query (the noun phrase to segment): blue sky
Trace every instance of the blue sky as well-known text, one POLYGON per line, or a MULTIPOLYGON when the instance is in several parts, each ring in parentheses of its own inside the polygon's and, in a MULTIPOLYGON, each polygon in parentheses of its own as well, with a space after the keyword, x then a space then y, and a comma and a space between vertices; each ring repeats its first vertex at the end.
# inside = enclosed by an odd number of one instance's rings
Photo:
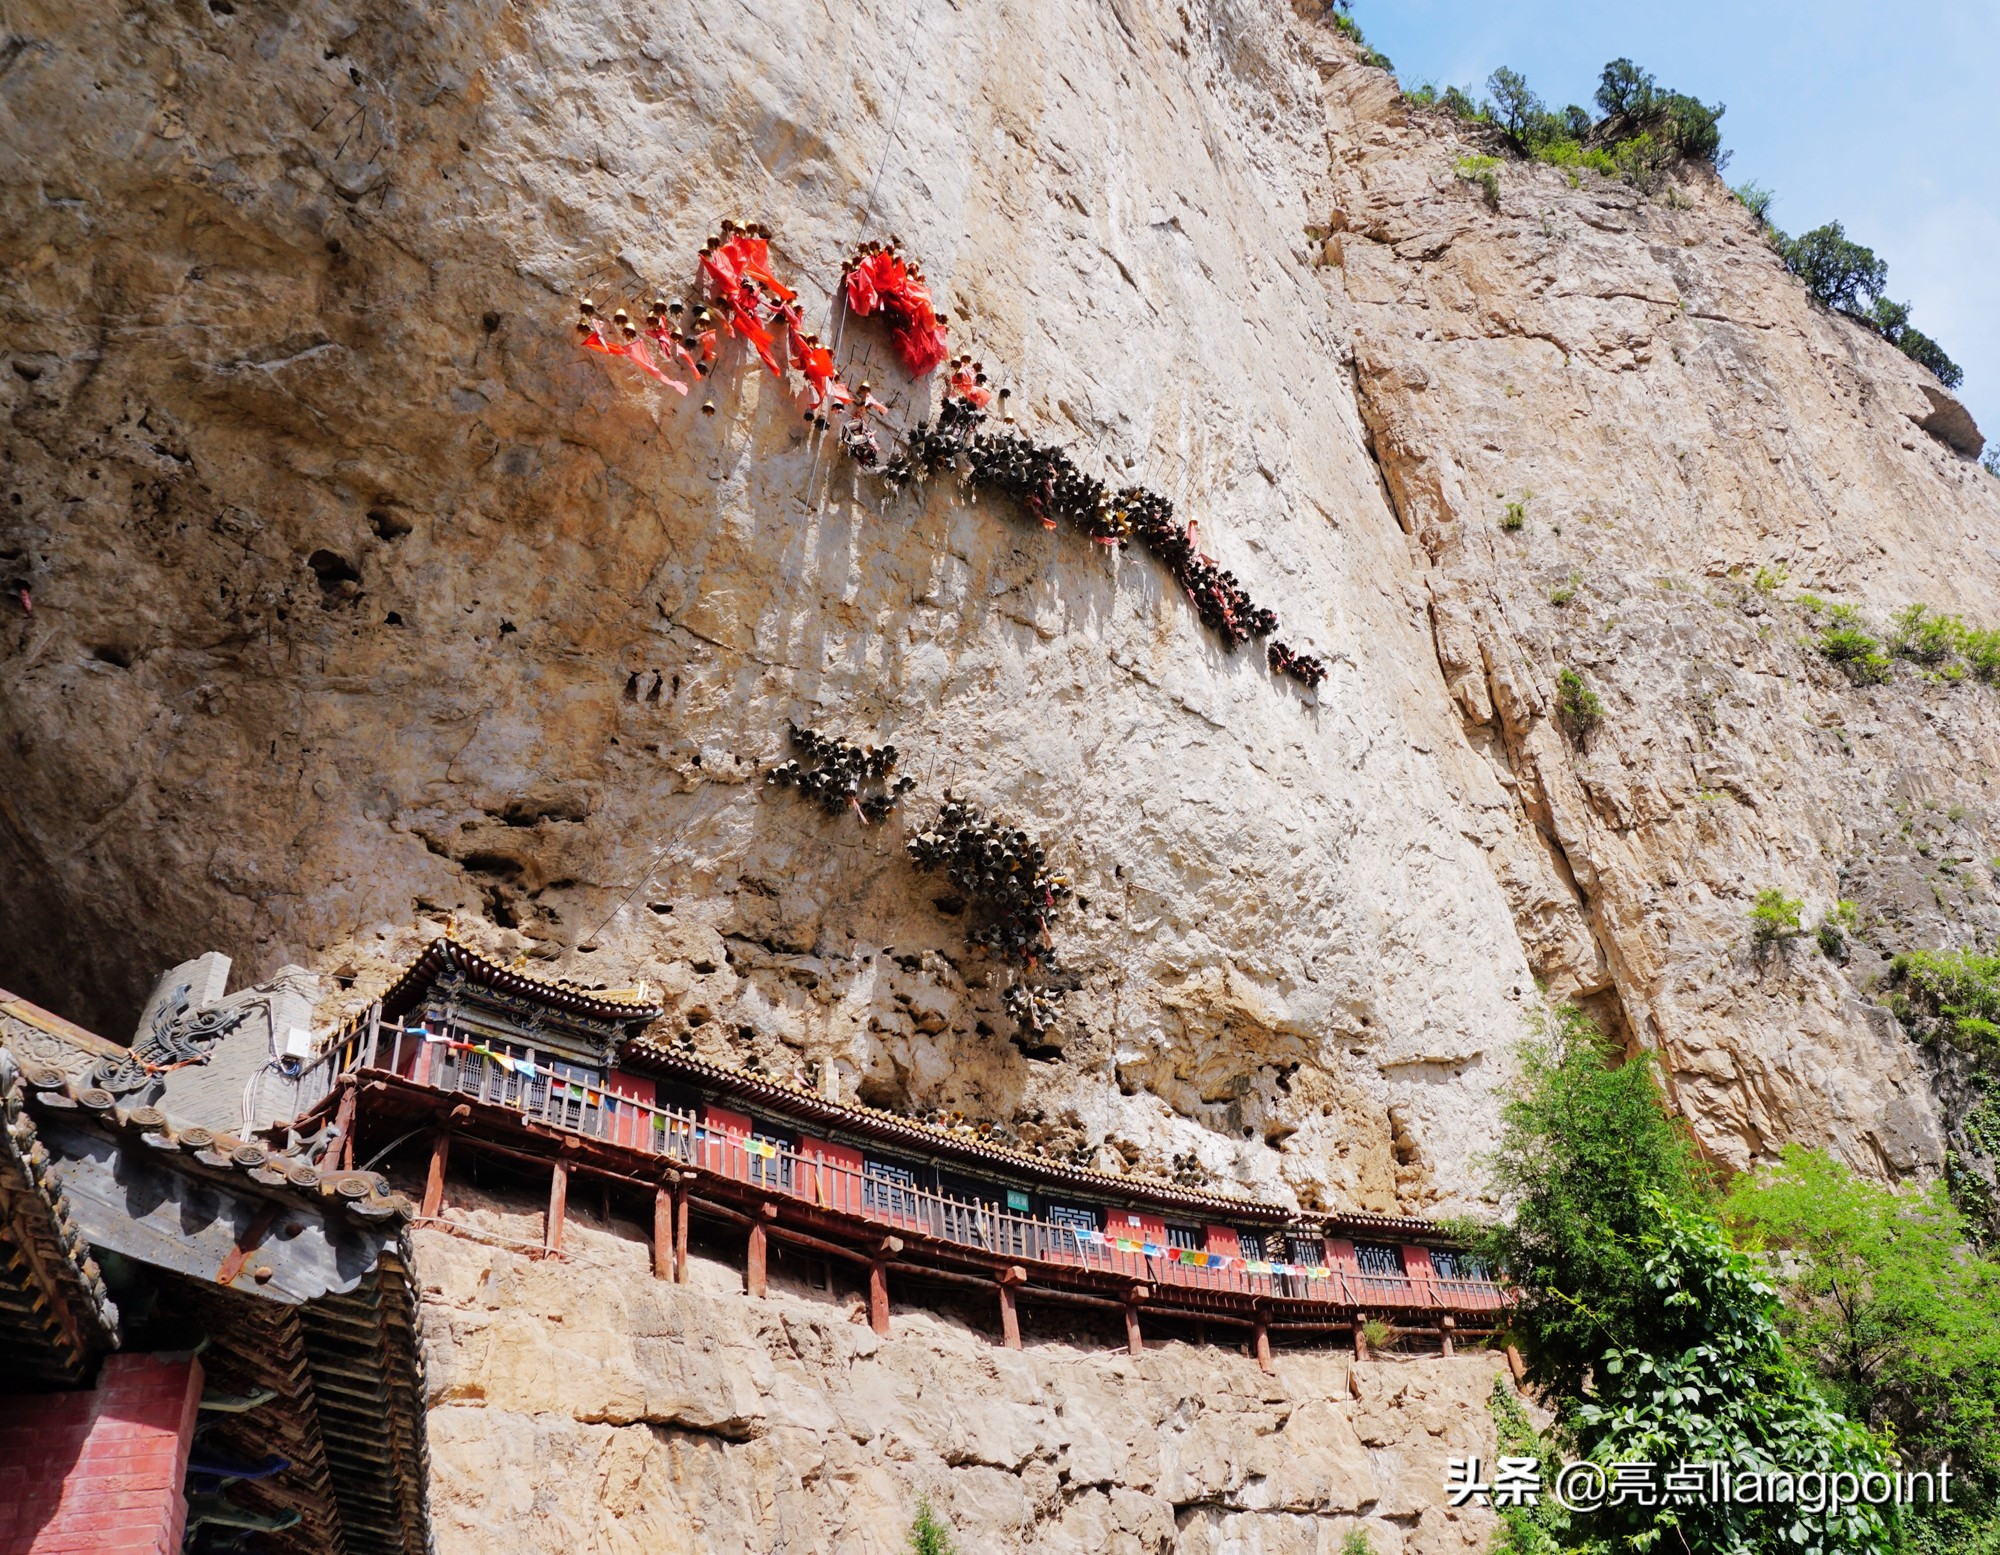
POLYGON ((1851 0, 1683 0, 1671 6, 1592 5, 1558 0, 1354 0, 1353 13, 1373 46, 1393 59, 1401 81, 1478 86, 1500 64, 1520 70, 1550 106, 1589 102, 1605 61, 1629 56, 1666 86, 1728 105, 1720 128, 1733 158, 1724 175, 1732 185, 1752 179, 1777 193, 1771 219, 1790 234, 1840 219, 1850 238, 1873 248, 1889 265, 1889 295, 1913 305, 1912 322, 1938 341, 1966 372, 1960 394, 1991 441, 2000 440, 2000 134, 2000 0, 1920 0, 1888 9, 1851 0))

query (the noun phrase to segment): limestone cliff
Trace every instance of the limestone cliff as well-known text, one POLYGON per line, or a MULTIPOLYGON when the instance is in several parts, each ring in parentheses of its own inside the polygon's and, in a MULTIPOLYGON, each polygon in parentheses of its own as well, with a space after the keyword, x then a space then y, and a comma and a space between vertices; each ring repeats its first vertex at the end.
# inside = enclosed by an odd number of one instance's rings
MULTIPOLYGON (((160 965, 219 946, 253 976, 299 959, 358 1004, 436 923, 596 982, 648 981, 701 1050, 820 1074, 875 1103, 951 1107, 1117 1170, 1197 1156, 1205 1173, 1303 1204, 1433 1212, 1476 1204, 1497 1087, 1547 985, 1665 1056, 1678 1101, 1715 1154, 1738 1165, 1796 1138, 1889 1174, 1933 1169, 1945 1126, 1919 1057, 1869 998, 1882 951, 1993 934, 1995 691, 1908 674, 1859 690, 1812 652, 1798 588, 1886 612, 1919 601, 1995 624, 2000 488, 1970 461, 1978 433, 1918 367, 1805 297, 1710 174, 1687 171, 1654 191, 1509 164, 1492 203, 1454 168, 1467 148, 1299 4, 669 5, 164 2, 121 8, 24 0, 0 55, 0 313, 8 333, 0 542, 0 980, 79 1019, 123 1031, 160 965), (577 349, 568 328, 579 289, 624 301, 687 285, 699 243, 727 215, 762 221, 818 326, 854 243, 898 234, 1029 430, 1108 478, 1157 488, 1331 674, 1313 693, 1220 646, 1159 568, 942 487, 897 497, 812 435, 791 392, 740 360, 684 403, 577 349), (1074 979, 1058 1044, 1016 1045, 996 975, 900 844, 948 788, 1042 840, 1078 887, 1057 934, 1074 979), (899 746, 920 790, 890 824, 866 829, 762 784, 792 721, 899 746), (1744 912, 1761 887, 1863 908, 1851 957, 1751 949, 1744 912), (1565 732, 1552 689, 1568 667, 1604 700, 1595 729, 1565 732)), ((848 321, 841 354, 908 418, 918 399, 872 324, 848 321)))
POLYGON ((1495 1525, 1491 1511, 1446 1505, 1447 1457, 1494 1452, 1487 1399, 1504 1366, 1494 1353, 1357 1363, 1336 1353, 1282 1352, 1270 1378, 1236 1350, 1171 1343, 1134 1358, 1048 1336, 1014 1353, 923 1309, 898 1314, 886 1340, 858 1320, 859 1299, 817 1270, 796 1269, 761 1303, 742 1296, 740 1268, 697 1259, 689 1286, 653 1280, 640 1228, 572 1213, 563 1261, 531 1260, 510 1246, 539 1240, 540 1216, 507 1198, 456 1190, 455 1232, 420 1232, 433 1405, 430 1420, 440 1550, 781 1552, 897 1555, 919 1493, 952 1518, 967 1551, 1024 1547, 1082 1555, 1239 1550, 1275 1555, 1331 1555, 1358 1528, 1382 1555, 1438 1555, 1486 1548, 1495 1525))

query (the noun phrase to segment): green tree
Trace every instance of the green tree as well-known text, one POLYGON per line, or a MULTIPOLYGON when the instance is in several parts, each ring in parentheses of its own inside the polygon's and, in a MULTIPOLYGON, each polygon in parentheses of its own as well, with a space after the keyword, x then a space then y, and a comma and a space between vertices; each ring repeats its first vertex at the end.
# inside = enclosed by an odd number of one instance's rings
POLYGON ((1652 76, 1638 67, 1628 58, 1620 58, 1607 63, 1603 68, 1595 100, 1607 118, 1623 118, 1635 121, 1648 117, 1656 108, 1659 96, 1652 76))
POLYGON ((1967 949, 1948 951, 1916 950, 1895 955, 1886 980, 1891 1007, 1913 1035, 1926 1042, 1946 1042, 2000 1069, 2000 955, 1987 955, 1967 949))
POLYGON ((1872 302, 1886 285, 1887 267, 1870 249, 1847 240, 1841 223, 1835 220, 1787 242, 1782 255, 1787 268, 1802 279, 1813 296, 1826 305, 1849 312, 1859 312, 1865 299, 1872 302))
MULTIPOLYGON (((1654 1297, 1645 1315, 1646 1340, 1602 1349, 1591 1396, 1573 1412, 1575 1442, 1585 1456, 1601 1464, 1641 1461, 1759 1463, 1789 1472, 1886 1472, 1891 1462, 1879 1437, 1829 1404, 1784 1346, 1777 1293, 1709 1215, 1648 1193, 1640 1264, 1654 1297)), ((1688 1505, 1647 1507, 1626 1502, 1577 1519, 1583 1533, 1621 1542, 1632 1551, 1659 1548, 1705 1552, 1836 1555, 1889 1550, 1890 1531, 1875 1508, 1865 1505, 1811 1516, 1795 1505, 1697 1501, 1688 1505)))
POLYGON ((1654 1197, 1692 1209, 1706 1202, 1706 1173, 1684 1128, 1663 1109, 1655 1059, 1643 1050, 1623 1062, 1586 1015, 1566 1004, 1544 1018, 1540 1035, 1523 1050, 1521 1075, 1504 1106, 1501 1143, 1491 1164, 1495 1185, 1516 1208, 1504 1225, 1466 1227, 1477 1251, 1506 1271, 1518 1294, 1508 1322, 1525 1355, 1529 1378, 1555 1403, 1581 1401, 1594 1358, 1615 1345, 1647 1345, 1660 1299, 1644 1267, 1643 1238, 1655 1222, 1654 1197))
MULTIPOLYGON (((1931 1469, 1948 1460, 1965 1487, 1955 1498, 1974 1511, 1984 1505, 1986 1532, 2000 1535, 1992 1502, 2000 1487, 2000 1262, 1972 1250, 1966 1225, 1942 1185, 1898 1190, 1870 1183, 1822 1153, 1789 1146, 1777 1163, 1737 1179, 1723 1207, 1730 1223, 1775 1255, 1785 1298, 1780 1322, 1795 1354, 1815 1371, 1836 1403, 1848 1414, 1893 1437, 1907 1466, 1931 1469)), ((1971 1536, 1980 1523, 1931 1511, 1920 1520, 1946 1538, 1911 1541, 1920 1548, 1980 1548, 1971 1536)))

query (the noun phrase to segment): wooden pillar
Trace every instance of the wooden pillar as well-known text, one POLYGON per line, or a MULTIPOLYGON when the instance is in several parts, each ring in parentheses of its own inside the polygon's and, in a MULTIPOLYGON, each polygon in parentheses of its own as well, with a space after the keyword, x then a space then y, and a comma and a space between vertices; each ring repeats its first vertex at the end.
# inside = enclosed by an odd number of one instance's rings
POLYGON ((674 1217, 675 1196, 664 1186, 658 1186, 655 1191, 652 1244, 654 1278, 665 1280, 674 1277, 675 1260, 674 1217))
POLYGON ((1448 1358, 1454 1355, 1454 1340, 1455 1320, 1453 1316, 1446 1314, 1440 1318, 1439 1326, 1442 1356, 1448 1358))
POLYGON ((1019 1265, 1009 1265, 999 1276, 999 1297, 1002 1327, 1002 1338, 1004 1347, 1019 1351, 1022 1347, 1015 1287, 1026 1282, 1026 1269, 1019 1265))
POLYGON ((685 1176, 677 1184, 674 1197, 674 1279, 677 1284, 687 1284, 689 1276, 689 1191, 685 1176))
POLYGON ((351 1170, 353 1166, 353 1134, 358 1096, 358 1083, 350 1079, 336 1111, 335 1127, 338 1137, 335 1165, 339 1170, 351 1170))
POLYGON ((876 1334, 886 1336, 889 1331, 889 1302, 885 1263, 879 1259, 869 1265, 869 1314, 870 1326, 876 1334))
POLYGON ((1268 1325, 1267 1320, 1260 1315, 1256 1321, 1254 1331, 1254 1346, 1256 1358, 1260 1371, 1268 1375, 1274 1372, 1268 1325))
POLYGON ((1136 1304, 1127 1302, 1124 1309, 1128 1353, 1134 1356, 1141 1356, 1144 1352, 1144 1343, 1136 1304))
POLYGON ((1509 1344, 1504 1351, 1512 1374, 1517 1385, 1525 1384, 1526 1369, 1524 1361, 1516 1346, 1509 1344))
POLYGON ((566 1206, 568 1168, 565 1162, 558 1160, 553 1164, 550 1196, 545 1225, 545 1252, 553 1253, 560 1250, 566 1206))
POLYGON ((760 1221, 752 1224, 749 1230, 745 1278, 747 1295, 762 1299, 767 1293, 767 1232, 764 1224, 760 1221))
POLYGON ((445 1183, 451 1135, 441 1127, 433 1137, 429 1167, 424 1195, 420 1212, 423 1218, 434 1218, 440 1215, 444 1202, 445 1183))
POLYGON ((1357 1361, 1368 1360, 1368 1353, 1364 1329, 1367 1315, 1358 1309, 1354 1316, 1353 1339, 1354 1356, 1357 1361))

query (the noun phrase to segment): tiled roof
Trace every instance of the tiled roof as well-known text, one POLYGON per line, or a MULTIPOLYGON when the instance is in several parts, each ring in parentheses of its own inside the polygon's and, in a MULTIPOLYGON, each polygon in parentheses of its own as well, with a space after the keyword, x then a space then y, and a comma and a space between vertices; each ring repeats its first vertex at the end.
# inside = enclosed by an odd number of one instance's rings
POLYGON ((182 1157, 181 1163, 257 1184, 247 1192, 339 1207, 357 1220, 381 1226, 398 1227, 410 1220, 415 1206, 375 1171, 322 1170, 303 1157, 201 1126, 176 1124, 155 1106, 126 1107, 108 1090, 82 1086, 50 1066, 22 1066, 30 1109, 89 1121, 150 1149, 182 1157))
POLYGON ((1359 1212, 1312 1216, 1236 1195, 1186 1187, 1150 1177, 1115 1175, 982 1140, 939 1126, 861 1104, 833 1102, 809 1090, 767 1076, 701 1060, 640 1037, 624 1044, 623 1054, 655 1069, 707 1083, 746 1099, 759 1100, 790 1115, 810 1119, 926 1151, 1083 1189, 1113 1199, 1141 1200, 1168 1208, 1205 1211, 1234 1220, 1253 1220, 1273 1225, 1306 1221, 1349 1229, 1424 1236, 1440 1236, 1439 1227, 1419 1218, 1381 1216, 1359 1212))
POLYGON ((28 1087, 12 1054, 0 1047, 0 1375, 47 1385, 74 1384, 87 1371, 93 1355, 116 1345, 120 1317, 62 1189, 51 1171, 50 1158, 25 1107, 28 1087))
POLYGON ((501 965, 448 936, 434 939, 385 992, 381 1001, 384 1015, 396 1017, 415 1007, 442 971, 456 968, 475 983, 546 1003, 573 1013, 617 1022, 650 1021, 660 1016, 663 1007, 633 991, 588 989, 566 980, 541 978, 501 965))

